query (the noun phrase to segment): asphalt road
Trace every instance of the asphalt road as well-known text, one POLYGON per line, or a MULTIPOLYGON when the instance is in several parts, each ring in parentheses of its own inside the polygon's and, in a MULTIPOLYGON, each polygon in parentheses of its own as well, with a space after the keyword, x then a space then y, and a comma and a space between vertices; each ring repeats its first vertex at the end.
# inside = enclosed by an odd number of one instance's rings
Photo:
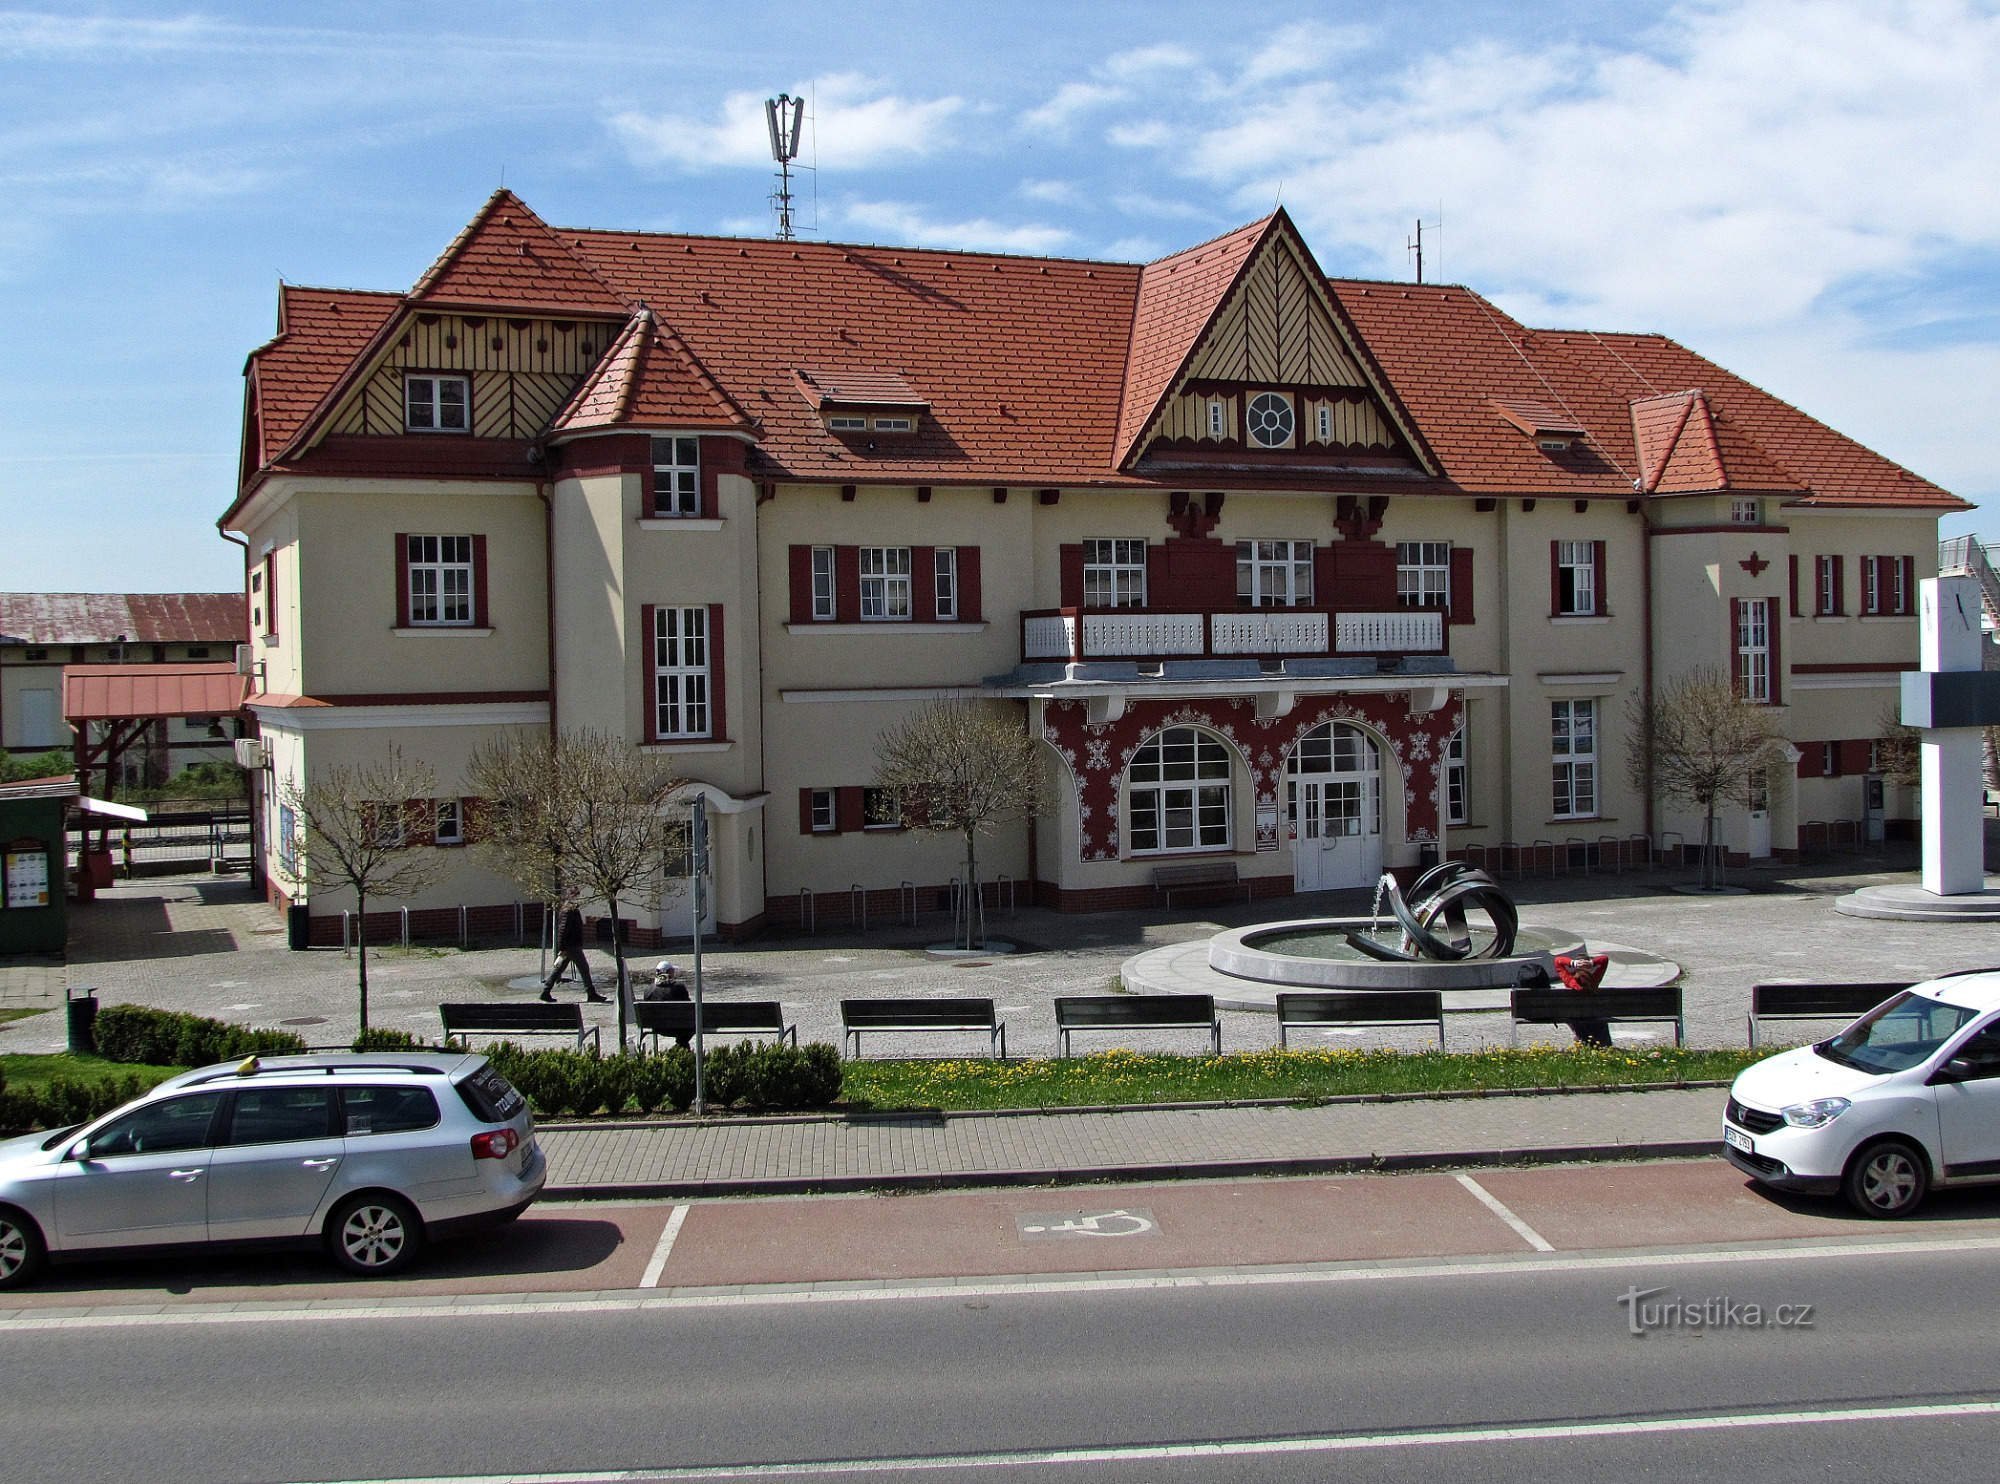
POLYGON ((15 1479, 256 1480, 681 1477, 1188 1479, 1804 1478, 1885 1476, 1918 1457, 1927 1477, 1985 1477, 1999 1432, 1993 1383, 2000 1343, 1983 1300, 1995 1247, 1984 1246, 1693 1254, 1427 1265, 1151 1289, 1076 1281, 1042 1294, 991 1287, 815 1301, 801 1292, 730 1304, 628 1305, 496 1315, 340 1312, 0 1334, 7 1389, 4 1455, 15 1479), (1766 1326, 1631 1330, 1633 1313, 1676 1300, 1742 1322, 1756 1305, 1766 1326), (1637 1306, 1619 1296, 1658 1288, 1637 1306))

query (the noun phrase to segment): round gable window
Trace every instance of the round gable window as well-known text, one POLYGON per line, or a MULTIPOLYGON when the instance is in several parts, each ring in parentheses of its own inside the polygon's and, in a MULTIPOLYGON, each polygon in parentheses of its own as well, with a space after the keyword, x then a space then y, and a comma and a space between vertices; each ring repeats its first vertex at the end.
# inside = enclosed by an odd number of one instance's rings
POLYGON ((1250 401, 1247 411, 1247 424, 1250 437, 1256 444, 1269 448, 1283 447, 1291 443, 1294 427, 1294 417, 1289 399, 1280 394, 1267 392, 1258 395, 1250 401))

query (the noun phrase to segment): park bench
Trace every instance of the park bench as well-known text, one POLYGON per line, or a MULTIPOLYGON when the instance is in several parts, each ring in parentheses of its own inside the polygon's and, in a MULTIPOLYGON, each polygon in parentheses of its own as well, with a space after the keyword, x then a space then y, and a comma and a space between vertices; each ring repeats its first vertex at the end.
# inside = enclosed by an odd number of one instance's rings
POLYGON ((1000 1060, 1006 1060, 1006 1026, 997 1019, 993 999, 977 997, 930 999, 888 998, 851 998, 840 1001, 844 1053, 851 1046, 851 1055, 859 1056, 861 1033, 983 1032, 989 1036, 991 1050, 1000 1060))
POLYGON ((505 1037, 533 1034, 570 1035, 579 1051, 587 1038, 595 1045, 601 1044, 599 1028, 585 1026, 581 1005, 574 1003, 442 1003, 439 1007, 446 1043, 457 1038, 469 1047, 472 1034, 505 1037))
POLYGON ((1162 894, 1167 904, 1171 907, 1175 892, 1211 892, 1220 891, 1233 896, 1235 888, 1240 884, 1244 887, 1245 900, 1250 898, 1250 884, 1240 880, 1236 862, 1231 859, 1158 866, 1152 869, 1152 883, 1162 894))
POLYGON ((1510 1030, 1510 1040, 1519 1024, 1557 1024, 1575 1021, 1599 1021, 1605 1023, 1672 1023, 1676 1046, 1684 1043, 1682 990, 1677 987, 1604 989, 1582 992, 1565 989, 1518 989, 1511 991, 1510 1008, 1514 1025, 1510 1030))
MULTIPOLYGON (((700 1008, 700 1028, 704 1039, 717 1035, 771 1035, 778 1041, 797 1045, 796 1025, 785 1021, 780 1001, 717 1001, 705 999, 700 1008)), ((633 1012, 640 1035, 652 1037, 656 1046, 661 1037, 671 1037, 684 1046, 696 1032, 696 1007, 692 1001, 640 1001, 634 1003, 633 1012)))
POLYGON ((1436 991, 1406 990, 1398 991, 1284 992, 1277 995, 1276 1004, 1281 1050, 1287 1046, 1290 1028, 1351 1028, 1363 1026, 1431 1026, 1437 1033, 1440 1050, 1445 1044, 1444 1015, 1441 994, 1436 991))
POLYGON ((1854 1020, 1909 986, 1908 982, 1815 982, 1811 983, 1761 983, 1752 986, 1751 1010, 1748 1019, 1748 1043, 1753 1049, 1760 1045, 1762 1022, 1777 1020, 1854 1020))
POLYGON ((1209 1031, 1212 1053, 1221 1054, 1221 1027, 1211 994, 1116 995, 1056 996, 1054 1005, 1062 1057, 1068 1057, 1071 1032, 1082 1030, 1151 1030, 1204 1029, 1209 1031))

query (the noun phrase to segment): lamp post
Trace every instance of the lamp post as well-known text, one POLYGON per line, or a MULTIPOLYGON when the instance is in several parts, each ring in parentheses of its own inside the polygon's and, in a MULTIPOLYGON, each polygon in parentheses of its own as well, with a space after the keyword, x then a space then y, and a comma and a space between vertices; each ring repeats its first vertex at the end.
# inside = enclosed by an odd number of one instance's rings
POLYGON ((704 887, 708 855, 708 832, 704 797, 697 793, 692 803, 690 841, 691 848, 693 939, 692 964, 692 997, 695 1017, 694 1038, 695 1075, 694 1110, 697 1116, 705 1115, 704 1043, 702 1010, 703 998, 702 935, 705 901, 704 887))

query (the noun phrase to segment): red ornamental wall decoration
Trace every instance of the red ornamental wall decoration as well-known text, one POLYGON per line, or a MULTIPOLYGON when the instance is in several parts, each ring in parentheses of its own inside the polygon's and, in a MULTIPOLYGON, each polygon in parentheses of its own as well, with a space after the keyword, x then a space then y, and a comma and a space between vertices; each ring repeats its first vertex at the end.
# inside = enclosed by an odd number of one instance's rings
MULTIPOLYGON (((1372 732, 1400 771, 1408 841, 1437 840, 1444 753, 1451 737, 1463 725, 1463 700, 1457 694, 1435 709, 1413 712, 1409 692, 1304 696, 1282 717, 1258 718, 1253 699, 1133 701, 1116 721, 1090 724, 1084 701, 1056 701, 1043 708, 1043 737, 1064 759, 1076 781, 1080 861, 1115 861, 1120 858, 1119 785, 1137 749, 1160 730, 1176 726, 1198 726, 1226 740, 1250 778, 1258 808, 1277 807, 1288 754, 1302 736, 1326 722, 1350 722, 1372 732)), ((1383 788, 1393 785, 1390 766, 1384 761, 1383 788)))

